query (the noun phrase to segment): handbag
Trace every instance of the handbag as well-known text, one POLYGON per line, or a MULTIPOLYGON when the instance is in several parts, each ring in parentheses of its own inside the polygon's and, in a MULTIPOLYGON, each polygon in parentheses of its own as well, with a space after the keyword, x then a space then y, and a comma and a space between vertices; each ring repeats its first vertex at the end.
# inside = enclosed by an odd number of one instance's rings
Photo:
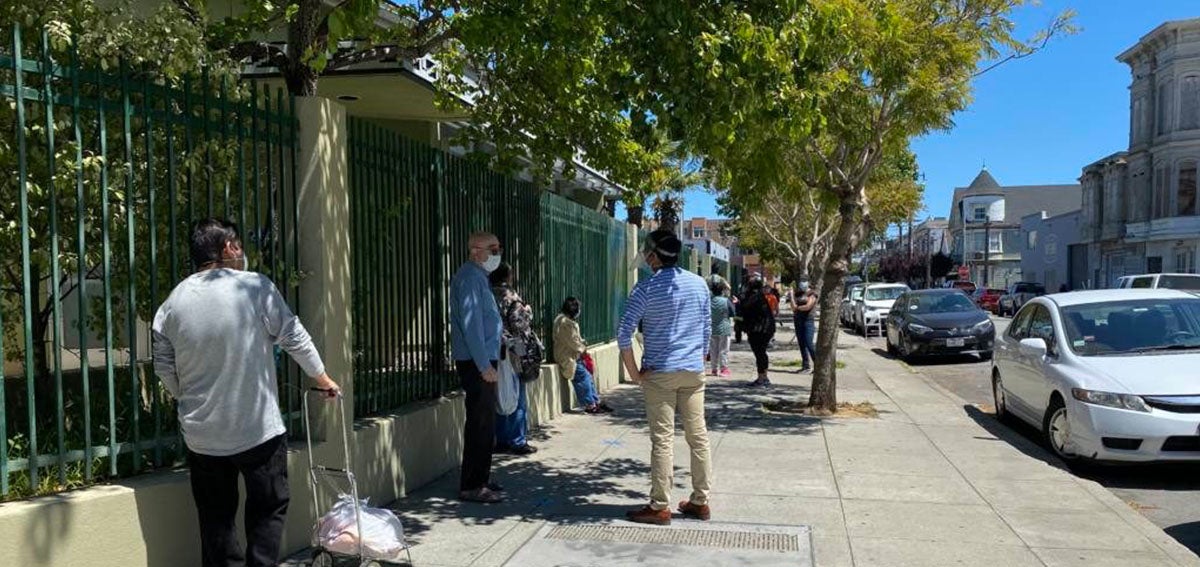
POLYGON ((520 393, 520 380, 507 356, 498 363, 498 380, 496 386, 497 391, 496 398, 496 413, 505 416, 512 414, 517 409, 520 393))

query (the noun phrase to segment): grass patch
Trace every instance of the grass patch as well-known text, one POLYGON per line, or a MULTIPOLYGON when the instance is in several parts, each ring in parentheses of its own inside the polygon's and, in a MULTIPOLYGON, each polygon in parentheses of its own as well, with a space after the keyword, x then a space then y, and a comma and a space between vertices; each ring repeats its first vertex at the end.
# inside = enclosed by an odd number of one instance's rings
POLYGON ((840 361, 836 361, 836 368, 838 369, 842 369, 846 368, 846 363, 842 361, 838 360, 840 361))
POLYGON ((850 403, 839 403, 835 412, 826 412, 814 410, 808 407, 806 402, 779 400, 763 403, 763 409, 770 413, 824 417, 868 418, 873 419, 879 417, 879 413, 872 403, 868 402, 850 403))

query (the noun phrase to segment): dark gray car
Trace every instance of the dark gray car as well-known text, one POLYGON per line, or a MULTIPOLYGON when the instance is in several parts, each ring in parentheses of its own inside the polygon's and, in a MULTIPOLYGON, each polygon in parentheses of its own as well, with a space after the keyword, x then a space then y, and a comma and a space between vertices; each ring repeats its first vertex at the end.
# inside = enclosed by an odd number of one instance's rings
POLYGON ((972 300, 959 290, 949 289, 931 289, 907 292, 897 299, 886 320, 886 336, 888 352, 906 359, 920 356, 974 353, 986 360, 991 358, 995 336, 995 328, 988 314, 977 306, 972 300))

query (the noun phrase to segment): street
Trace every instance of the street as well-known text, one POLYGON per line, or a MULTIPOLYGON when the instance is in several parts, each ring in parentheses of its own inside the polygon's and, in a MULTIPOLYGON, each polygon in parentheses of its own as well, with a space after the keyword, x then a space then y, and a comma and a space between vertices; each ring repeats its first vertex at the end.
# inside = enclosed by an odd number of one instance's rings
MULTIPOLYGON (((1200 466, 1160 465, 1114 465, 1099 467, 1082 474, 1106 487, 1181 543, 1194 551, 1200 551, 1200 466)), ((988 413, 992 412, 992 397, 990 381, 990 362, 983 362, 973 356, 915 361, 907 366, 930 378, 938 385, 988 413)), ((1035 428, 1019 426, 1015 428, 1020 435, 1036 444, 1039 458, 1053 462, 1055 458, 1040 446, 1040 434, 1035 428)), ((1006 331, 1010 318, 993 317, 999 334, 1006 331)), ((872 337, 871 341, 881 343, 877 353, 884 357, 881 339, 872 337)), ((996 427, 1006 427, 997 423, 996 427)))

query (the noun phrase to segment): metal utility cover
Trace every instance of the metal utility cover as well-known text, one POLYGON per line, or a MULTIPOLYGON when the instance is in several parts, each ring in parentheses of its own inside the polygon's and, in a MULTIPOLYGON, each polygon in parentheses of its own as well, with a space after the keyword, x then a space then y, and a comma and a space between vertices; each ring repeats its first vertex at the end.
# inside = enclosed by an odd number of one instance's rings
POLYGON ((671 526, 649 526, 620 521, 589 523, 547 523, 504 565, 511 567, 603 567, 632 565, 652 567, 685 565, 779 567, 810 567, 814 565, 811 540, 811 529, 807 526, 786 526, 754 524, 719 523, 675 520, 671 526))

